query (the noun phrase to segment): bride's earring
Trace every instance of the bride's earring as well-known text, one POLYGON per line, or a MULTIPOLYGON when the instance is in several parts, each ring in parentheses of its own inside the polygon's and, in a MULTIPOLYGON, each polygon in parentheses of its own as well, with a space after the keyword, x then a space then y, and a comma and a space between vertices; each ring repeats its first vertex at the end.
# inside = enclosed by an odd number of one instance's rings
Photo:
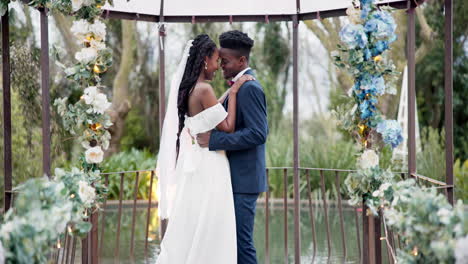
POLYGON ((206 60, 205 62, 205 70, 207 70, 208 69, 206 60))

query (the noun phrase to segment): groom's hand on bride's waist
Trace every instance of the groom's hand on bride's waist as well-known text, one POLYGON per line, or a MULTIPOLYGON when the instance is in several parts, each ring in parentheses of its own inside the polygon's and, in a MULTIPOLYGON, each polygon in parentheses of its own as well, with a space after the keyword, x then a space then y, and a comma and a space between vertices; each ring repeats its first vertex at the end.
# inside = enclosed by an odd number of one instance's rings
POLYGON ((197 134, 197 141, 200 147, 206 148, 209 147, 209 143, 210 139, 211 131, 208 131, 208 132, 197 134))

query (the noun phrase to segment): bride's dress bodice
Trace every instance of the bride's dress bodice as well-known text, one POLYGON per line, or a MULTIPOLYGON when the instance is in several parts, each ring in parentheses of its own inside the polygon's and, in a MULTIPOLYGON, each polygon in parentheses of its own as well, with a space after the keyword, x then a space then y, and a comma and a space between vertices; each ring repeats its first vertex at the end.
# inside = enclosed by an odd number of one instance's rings
POLYGON ((197 134, 202 133, 209 131, 213 129, 221 122, 226 118, 227 114, 223 106, 219 102, 217 104, 211 107, 207 108, 201 112, 197 114, 192 117, 186 117, 185 122, 185 127, 189 129, 190 133, 195 138, 197 134))
POLYGON ((186 117, 184 125, 190 134, 192 138, 190 140, 188 134, 183 140, 181 136, 181 146, 181 154, 179 160, 179 162, 182 166, 184 173, 194 173, 200 165, 200 161, 202 160, 204 155, 219 155, 221 152, 224 157, 224 151, 219 151, 217 152, 211 151, 207 148, 201 148, 196 141, 197 134, 203 133, 213 129, 227 117, 227 113, 222 105, 219 103, 202 111, 192 117, 186 117))

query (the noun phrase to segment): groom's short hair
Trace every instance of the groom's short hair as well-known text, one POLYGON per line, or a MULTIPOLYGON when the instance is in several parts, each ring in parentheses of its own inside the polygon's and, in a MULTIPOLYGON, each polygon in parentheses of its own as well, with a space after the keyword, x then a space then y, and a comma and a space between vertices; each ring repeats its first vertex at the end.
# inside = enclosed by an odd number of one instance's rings
POLYGON ((249 58, 250 52, 254 44, 254 40, 251 39, 247 34, 237 30, 231 30, 233 31, 228 31, 223 33, 219 36, 220 46, 223 48, 232 49, 230 50, 235 50, 239 52, 239 56, 245 56, 248 60, 249 58))

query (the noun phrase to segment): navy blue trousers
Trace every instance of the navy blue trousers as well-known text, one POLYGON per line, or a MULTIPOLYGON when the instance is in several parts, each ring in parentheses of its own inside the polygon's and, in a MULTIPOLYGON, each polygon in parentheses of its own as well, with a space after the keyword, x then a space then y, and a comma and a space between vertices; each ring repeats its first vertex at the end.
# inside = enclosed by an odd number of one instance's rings
POLYGON ((257 264, 256 251, 254 244, 253 238, 254 228, 254 223, 256 208, 256 202, 259 194, 239 194, 235 193, 234 196, 234 201, 236 221, 237 245, 237 264, 257 264))

